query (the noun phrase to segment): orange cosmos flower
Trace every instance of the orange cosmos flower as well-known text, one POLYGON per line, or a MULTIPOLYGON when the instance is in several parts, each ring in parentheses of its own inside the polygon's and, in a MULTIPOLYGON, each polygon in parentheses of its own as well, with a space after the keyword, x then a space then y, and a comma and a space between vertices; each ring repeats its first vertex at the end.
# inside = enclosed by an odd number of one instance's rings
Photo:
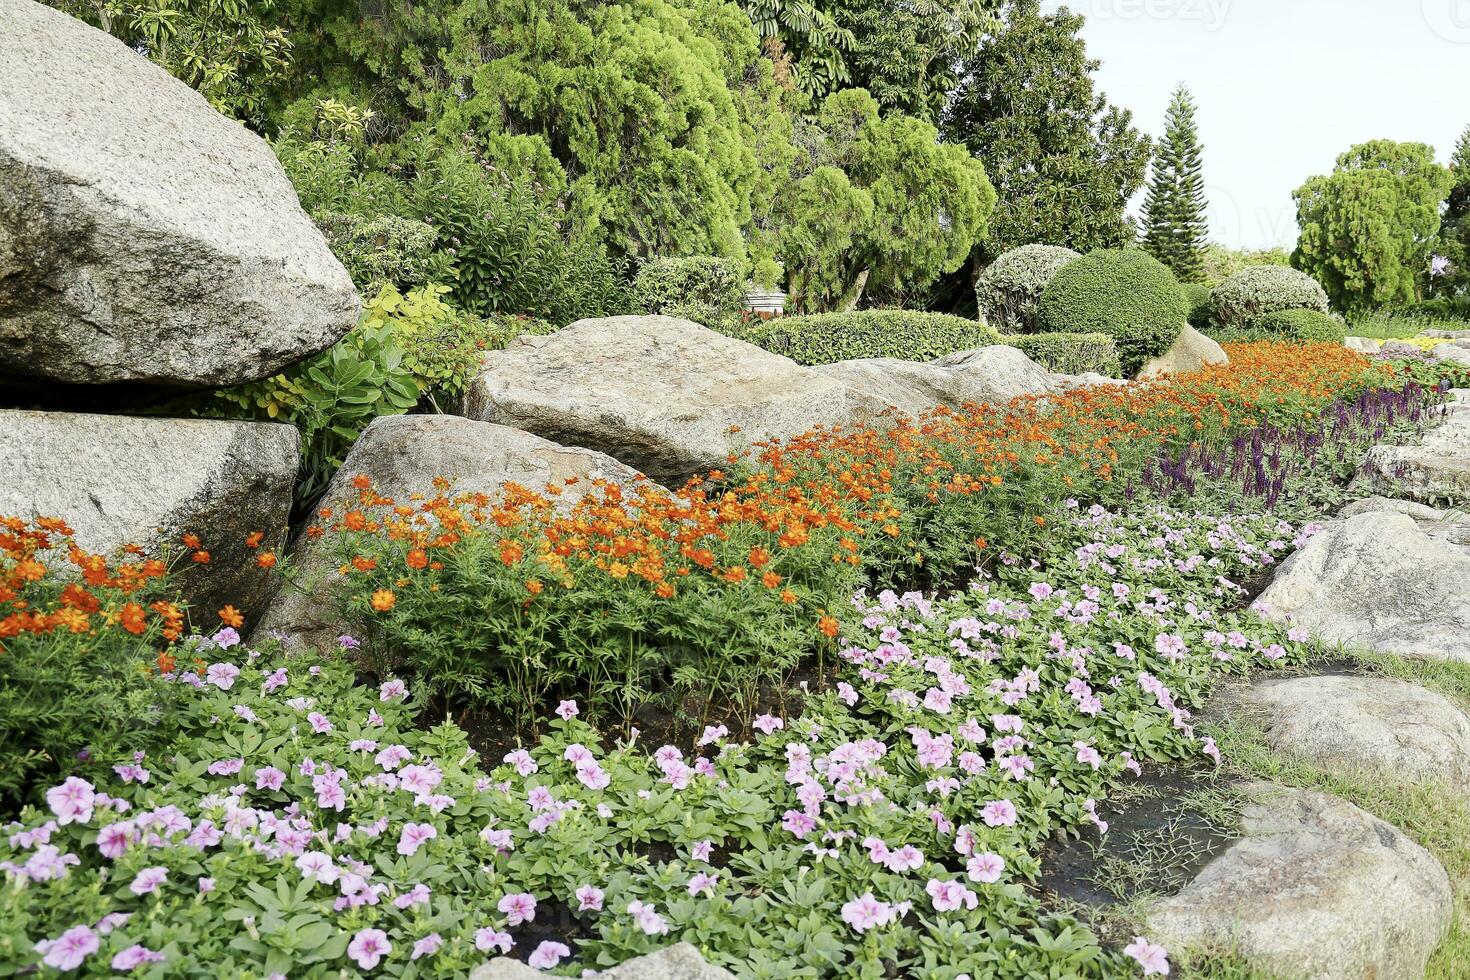
POLYGON ((244 616, 232 605, 227 605, 220 610, 217 615, 224 624, 237 629, 243 626, 244 622, 244 616))
POLYGON ((391 590, 383 589, 374 592, 371 597, 370 604, 373 609, 380 612, 386 612, 392 610, 396 604, 396 595, 391 590))

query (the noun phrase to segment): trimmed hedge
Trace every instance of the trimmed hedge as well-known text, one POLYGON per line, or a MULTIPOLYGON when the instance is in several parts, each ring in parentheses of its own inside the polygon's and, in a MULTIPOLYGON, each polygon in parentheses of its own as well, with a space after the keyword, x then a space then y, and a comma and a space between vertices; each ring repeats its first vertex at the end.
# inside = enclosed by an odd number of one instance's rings
POLYGON ((1041 295, 1038 322, 1043 331, 1066 333, 1104 333, 1115 339, 1122 368, 1129 376, 1136 372, 1146 361, 1167 351, 1187 323, 1189 305, 1177 279, 1167 267, 1141 249, 1099 250, 1062 267, 1041 295))
POLYGON ((982 318, 1003 334, 1034 333, 1040 296, 1057 272, 1068 263, 1080 257, 1080 253, 1064 247, 1032 244, 1010 250, 998 257, 978 278, 975 286, 977 302, 982 318))
POLYGON ((1276 266, 1251 266, 1233 275, 1213 289, 1211 300, 1214 321, 1222 327, 1233 328, 1252 326, 1262 317, 1272 313, 1294 309, 1309 309, 1326 315, 1330 310, 1328 297, 1320 284, 1310 276, 1295 269, 1276 266))
POLYGON ((887 357, 916 361, 930 360, 960 351, 997 344, 1002 340, 996 331, 976 321, 945 314, 898 310, 874 310, 853 312, 781 317, 751 324, 741 338, 807 366, 857 359, 887 357))
POLYGON ((1320 341, 1342 343, 1347 336, 1345 324, 1330 315, 1315 310, 1295 309, 1271 313, 1257 319, 1253 326, 1274 335, 1305 341, 1320 341))
POLYGON ((1002 336, 1002 342, 1018 348, 1034 361, 1051 372, 1074 375, 1093 373, 1115 378, 1121 374, 1117 345, 1113 338, 1105 334, 1083 334, 1048 333, 1014 336, 1002 336))

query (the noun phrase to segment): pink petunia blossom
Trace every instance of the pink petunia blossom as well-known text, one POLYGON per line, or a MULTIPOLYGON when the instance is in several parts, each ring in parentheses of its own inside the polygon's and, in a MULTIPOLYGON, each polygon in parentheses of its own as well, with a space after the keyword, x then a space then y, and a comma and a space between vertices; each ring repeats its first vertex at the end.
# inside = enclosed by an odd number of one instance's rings
POLYGON ((1142 967, 1144 976, 1157 975, 1167 976, 1170 972, 1170 965, 1167 958, 1167 951, 1163 946, 1151 943, 1145 937, 1135 936, 1132 943, 1124 948, 1124 954, 1134 959, 1142 967))
POLYGON ((537 901, 531 893, 511 893, 502 897, 497 906, 498 910, 507 916, 507 924, 513 927, 529 921, 533 921, 536 915, 537 901))
POLYGON ((79 968, 87 957, 99 950, 100 940, 97 934, 89 926, 79 925, 66 930, 56 940, 44 940, 35 944, 34 949, 43 956, 42 963, 60 971, 70 971, 79 968))
POLYGON ((1000 856, 990 852, 985 852, 973 856, 967 863, 967 873, 971 880, 981 883, 990 884, 999 881, 1005 870, 1005 862, 1000 856))
POLYGON ((207 668, 205 677, 206 683, 211 684, 222 690, 230 691, 241 671, 235 664, 226 663, 214 663, 207 668))
POLYGON ((562 959, 570 955, 570 950, 565 944, 548 940, 540 943, 528 958, 527 962, 530 967, 539 970, 549 970, 555 968, 562 959))
POLYGON ((415 854, 422 845, 438 836, 437 829, 431 824, 410 822, 405 824, 401 831, 400 837, 396 850, 398 854, 408 856, 415 854))
POLYGON ((130 884, 129 889, 134 895, 141 896, 154 893, 167 881, 168 869, 162 866, 151 866, 141 870, 130 884))
POLYGON ((603 909, 604 899, 604 894, 603 890, 590 885, 583 885, 576 889, 574 894, 578 901, 578 911, 594 911, 599 912, 603 909))
POLYGON ((841 918, 859 934, 874 928, 879 928, 888 924, 895 918, 895 910, 893 906, 879 900, 870 891, 844 904, 841 909, 841 918))
POLYGON ((48 805, 57 818, 58 825, 66 825, 72 823, 88 823, 92 818, 96 794, 92 783, 77 777, 68 777, 63 783, 48 790, 46 796, 48 805))
POLYGON ((439 933, 433 932, 415 941, 411 955, 411 961, 435 954, 443 946, 444 940, 439 933))
POLYGON ((555 712, 558 716, 564 720, 569 720, 579 714, 579 709, 576 700, 562 700, 555 712))
POLYGON ((982 820, 990 827, 1015 825, 1017 818, 1017 812, 1015 806, 1008 800, 997 800, 988 802, 982 809, 981 814, 982 820))
POLYGON ((508 953, 514 945, 514 941, 510 934, 490 927, 478 928, 475 934, 475 948, 481 952, 488 952, 496 950, 503 954, 508 953))
POLYGON ((139 944, 135 944, 117 953, 112 959, 110 964, 113 970, 121 972, 130 971, 143 964, 164 961, 163 953, 153 951, 139 944))
POLYGON ((366 928, 357 932, 347 947, 347 955, 356 962, 360 969, 371 970, 377 967, 383 957, 389 955, 392 951, 393 947, 384 931, 374 928, 366 928))

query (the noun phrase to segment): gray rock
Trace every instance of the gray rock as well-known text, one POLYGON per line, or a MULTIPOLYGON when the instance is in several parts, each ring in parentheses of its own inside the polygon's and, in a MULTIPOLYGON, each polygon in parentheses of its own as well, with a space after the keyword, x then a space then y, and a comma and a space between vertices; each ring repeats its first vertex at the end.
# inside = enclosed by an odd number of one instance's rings
POLYGON ((1424 504, 1378 496, 1374 496, 1350 502, 1343 507, 1337 516, 1347 518, 1366 513, 1396 513, 1406 515, 1418 522, 1435 522, 1443 520, 1446 516, 1444 512, 1424 504))
POLYGON ((1462 794, 1470 790, 1470 717, 1449 698, 1414 684, 1393 678, 1330 675, 1288 678, 1266 678, 1246 687, 1238 697, 1240 708, 1260 721, 1269 744, 1278 752, 1334 773, 1364 775, 1410 784, 1446 783, 1462 794))
MULTIPOLYGON (((734 980, 733 975, 722 968, 706 963, 694 946, 682 942, 649 954, 629 960, 609 970, 590 974, 595 980, 734 980)), ((471 974, 471 980, 532 980, 546 975, 514 959, 502 957, 490 961, 476 968, 471 974)))
POLYGON ((195 624, 210 630, 220 625, 215 613, 228 602, 246 614, 248 627, 269 599, 275 583, 273 574, 258 567, 244 537, 258 530, 266 534, 261 550, 278 550, 284 543, 299 460, 299 435, 294 427, 280 424, 189 419, 168 419, 0 410, 0 514, 61 517, 73 527, 79 547, 110 556, 125 544, 137 544, 155 555, 180 551, 182 534, 195 533, 212 556, 207 566, 184 561, 178 578, 195 624))
POLYGON ((599 450, 660 480, 674 483, 702 471, 727 465, 728 457, 764 440, 790 438, 819 426, 841 426, 856 418, 856 400, 845 385, 787 359, 681 319, 659 316, 634 316, 580 321, 549 336, 521 338, 504 350, 489 353, 467 393, 463 413, 471 418, 519 428, 556 442, 599 450))
POLYGON ((1359 337, 1346 337, 1345 346, 1350 350, 1364 354, 1378 354, 1382 348, 1382 342, 1376 339, 1359 337))
POLYGON ((1453 904, 1448 876, 1435 858, 1402 832, 1347 802, 1319 793, 1253 783, 1243 818, 1244 837, 1207 865, 1178 895, 1161 901, 1147 916, 1148 937, 1174 950, 1189 947, 1237 951, 1254 964, 1278 974, 1316 980, 1419 980, 1430 956, 1449 926, 1453 904))
POLYGON ((1228 363, 1228 357, 1219 343, 1201 333, 1191 326, 1185 326, 1178 338, 1167 352, 1146 362, 1140 370, 1137 377, 1141 380, 1150 380, 1166 376, 1190 373, 1211 365, 1228 363))
POLYGON ((1463 507, 1470 503, 1470 405, 1456 399, 1450 406, 1447 418, 1439 427, 1429 432, 1418 445, 1406 446, 1381 445, 1373 447, 1366 455, 1358 486, 1377 495, 1405 498, 1436 506, 1463 507))
POLYGON ((1424 330, 1424 336, 1436 338, 1443 338, 1455 340, 1459 340, 1470 339, 1470 330, 1430 329, 1424 330))
POLYGON ((1428 352, 1434 359, 1444 362, 1448 362, 1470 367, 1470 350, 1456 342, 1437 345, 1428 352))
POLYGON ((1370 511, 1329 526, 1279 567, 1271 583, 1260 598, 1269 618, 1302 627, 1328 642, 1410 656, 1470 661, 1470 553, 1427 536, 1408 515, 1370 511))
MULTIPOLYGON (((559 488, 558 507, 566 509, 592 491, 596 479, 630 486, 641 480, 633 470, 597 452, 560 446, 519 430, 453 416, 426 415, 385 417, 374 420, 359 438, 321 502, 339 513, 359 499, 351 481, 360 474, 370 477, 377 493, 407 503, 413 494, 433 497, 436 476, 450 480, 450 494, 482 493, 496 499, 510 482, 540 493, 548 484, 559 488)), ((282 588, 259 625, 257 635, 275 632, 287 635, 289 644, 330 648, 346 628, 331 603, 331 590, 338 578, 329 543, 299 536, 292 548, 292 581, 282 588)))
POLYGON ((857 359, 813 367, 813 371, 844 384, 855 392, 863 412, 874 417, 891 407, 912 418, 941 405, 955 410, 967 403, 1002 406, 1017 396, 1049 394, 1059 390, 1053 376, 1015 347, 997 345, 952 355, 929 362, 916 362, 890 358, 857 359))
POLYGON ((1401 340, 1386 340, 1381 343, 1379 353, 1388 356, 1402 356, 1417 357, 1423 353, 1422 349, 1414 345, 1401 340))
POLYGON ((203 97, 118 40, 50 7, 28 0, 0 0, 0 372, 72 383, 144 382, 186 387, 224 386, 265 377, 332 344, 356 322, 359 300, 350 279, 300 205, 276 157, 262 140, 212 109, 203 97))
POLYGON ((1060 390, 1065 391, 1102 386, 1126 384, 1123 380, 1111 378, 1096 372, 1088 372, 1078 375, 1071 375, 1059 374, 1053 375, 1053 381, 1060 390))

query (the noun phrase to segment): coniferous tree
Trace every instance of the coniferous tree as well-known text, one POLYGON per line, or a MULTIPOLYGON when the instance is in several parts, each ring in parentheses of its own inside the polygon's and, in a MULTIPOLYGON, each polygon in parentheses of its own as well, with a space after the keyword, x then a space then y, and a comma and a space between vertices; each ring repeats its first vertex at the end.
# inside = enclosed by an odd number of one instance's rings
POLYGON ((1166 116, 1166 130, 1154 157, 1151 179, 1145 203, 1143 247, 1174 272, 1182 282, 1200 282, 1203 278, 1203 260, 1207 237, 1206 200, 1202 172, 1202 148, 1199 142, 1195 119, 1195 105, 1186 87, 1182 85, 1175 92, 1166 116))
POLYGON ((1466 127, 1449 162, 1454 184, 1448 195, 1440 233, 1441 241, 1431 265, 1430 280, 1431 291, 1439 295, 1455 295, 1470 288, 1470 127, 1466 127))

